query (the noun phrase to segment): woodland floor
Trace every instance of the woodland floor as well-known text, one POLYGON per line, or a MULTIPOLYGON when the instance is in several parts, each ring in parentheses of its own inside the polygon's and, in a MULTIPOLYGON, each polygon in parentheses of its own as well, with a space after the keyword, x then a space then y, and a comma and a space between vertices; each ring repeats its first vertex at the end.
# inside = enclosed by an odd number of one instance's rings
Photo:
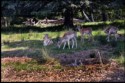
MULTIPOLYGON (((1 72, 2 74, 2 79, 1 77, 2 82, 35 82, 125 82, 125 71, 124 67, 120 65, 116 62, 112 60, 105 63, 102 65, 95 62, 96 63, 92 64, 94 61, 87 64, 86 65, 86 61, 83 61, 83 65, 79 66, 72 67, 68 66, 63 66, 62 68, 58 69, 41 70, 31 71, 24 70, 18 71, 13 68, 13 66, 9 65, 5 67, 7 68, 2 68, 1 72)), ((2 58, 2 63, 7 64, 5 63, 14 62, 18 62, 22 63, 22 64, 27 62, 28 61, 32 60, 32 58, 24 57, 17 57, 13 58, 9 57, 10 58, 6 57, 7 58, 2 58)), ((69 58, 75 57, 78 60, 80 56, 84 56, 81 54, 84 54, 88 51, 83 51, 79 52, 76 52, 73 56, 69 55, 65 56, 66 59, 65 60, 70 63, 70 61, 73 61, 69 58)), ((65 63, 62 58, 62 55, 64 56, 64 54, 62 54, 59 57, 55 57, 57 58, 64 63, 65 63)), ((44 67, 45 65, 48 69, 49 67, 52 68, 53 66, 53 64, 44 64, 44 67)), ((105 61, 105 59, 103 60, 102 58, 102 61, 105 61)))

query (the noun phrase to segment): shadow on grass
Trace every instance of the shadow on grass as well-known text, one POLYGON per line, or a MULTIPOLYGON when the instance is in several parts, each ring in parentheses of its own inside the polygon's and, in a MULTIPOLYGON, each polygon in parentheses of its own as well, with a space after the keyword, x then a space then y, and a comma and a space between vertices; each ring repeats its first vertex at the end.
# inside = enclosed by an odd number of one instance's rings
POLYGON ((70 50, 67 45, 66 48, 64 50, 62 49, 63 45, 62 44, 61 48, 58 48, 56 44, 57 43, 57 39, 53 39, 54 44, 53 44, 49 46, 44 47, 43 45, 43 41, 39 40, 27 40, 21 41, 11 42, 7 44, 3 44, 6 46, 11 49, 9 50, 11 51, 2 51, 2 57, 13 56, 27 56, 34 57, 34 56, 36 57, 40 55, 42 56, 41 49, 45 48, 51 51, 49 52, 54 55, 62 53, 71 53, 69 54, 77 52, 84 50, 95 49, 102 49, 103 51, 104 47, 107 51, 109 50, 107 49, 111 49, 106 47, 106 49, 104 46, 109 46, 107 47, 115 48, 115 50, 111 50, 111 52, 117 54, 115 53, 119 54, 119 53, 123 48, 123 44, 125 44, 121 41, 115 42, 116 41, 108 42, 106 40, 106 36, 103 35, 99 36, 96 35, 94 38, 95 41, 88 41, 87 39, 83 42, 81 42, 80 35, 77 39, 78 46, 79 47, 75 48, 75 45, 73 49, 71 48, 70 50), (10 50, 14 48, 16 50, 10 50), (23 48, 25 49, 20 49, 23 48))
POLYGON ((23 40, 25 41, 20 41, 12 42, 8 44, 7 43, 8 47, 12 48, 21 47, 34 48, 42 48, 43 46, 43 41, 37 40, 23 40))
MULTIPOLYGON (((20 41, 10 42, 6 44, 3 44, 10 48, 17 48, 24 47, 31 48, 40 49, 44 47, 43 44, 43 40, 22 40, 24 41, 20 41)), ((95 42, 89 41, 89 40, 85 38, 83 43, 83 41, 81 41, 81 36, 78 36, 77 38, 78 50, 79 48, 83 49, 81 48, 86 48, 90 46, 94 46, 98 45, 96 46, 102 45, 106 45, 107 43, 106 38, 107 37, 102 35, 100 36, 96 35, 95 37, 94 35, 94 40, 99 42, 95 42)), ((52 49, 53 49, 58 51, 59 50, 55 48, 57 48, 56 42, 57 43, 59 39, 58 38, 54 38, 53 41, 55 43, 49 46, 46 47, 52 49)), ((61 48, 64 46, 62 45, 60 49, 60 51, 63 51, 61 48)), ((68 48, 67 44, 65 49, 69 49, 68 48)), ((74 46, 75 48, 75 45, 74 46)))
MULTIPOLYGON (((25 33, 31 31, 29 30, 40 32, 49 31, 53 32, 52 31, 54 32, 57 31, 62 31, 70 28, 76 31, 77 29, 76 30, 76 25, 73 27, 65 27, 64 25, 52 26, 43 28, 45 27, 28 26, 21 26, 20 24, 20 27, 11 26, 9 27, 3 27, 1 28, 1 32, 6 32, 21 33, 25 33)), ((83 27, 90 27, 94 30, 100 29, 104 29, 104 27, 111 25, 116 26, 117 28, 117 25, 119 29, 124 29, 125 23, 123 22, 121 23, 117 22, 113 22, 109 24, 108 25, 105 21, 104 23, 91 25, 84 25, 83 23, 83 27)), ((81 24, 82 26, 82 23, 81 24)))
POLYGON ((57 26, 47 27, 43 28, 34 26, 26 26, 22 27, 24 26, 16 27, 12 26, 8 27, 5 27, 1 28, 1 32, 7 32, 20 33, 26 33, 30 31, 30 30, 39 32, 52 31, 60 31, 64 30, 64 29, 63 25, 61 25, 57 26))
POLYGON ((40 52, 33 49, 22 49, 18 50, 4 51, 2 52, 1 55, 2 58, 9 57, 22 57, 26 56, 31 58, 35 58, 38 57, 39 53, 40 55, 40 52))
MULTIPOLYGON (((40 55, 40 49, 44 48, 43 43, 43 41, 41 40, 26 40, 22 41, 19 41, 11 42, 7 44, 3 44, 9 48, 13 48, 16 50, 10 51, 4 51, 2 52, 2 56, 6 55, 5 56, 9 55, 9 56, 13 55, 11 56, 15 55, 22 56, 28 55, 33 56, 40 55), (26 50, 18 50, 18 48, 22 48, 20 47, 26 48, 26 50)), ((74 44, 74 48, 69 49, 67 45, 66 44, 66 48, 64 50, 62 49, 63 45, 62 44, 61 48, 58 48, 56 44, 58 40, 59 39, 54 38, 56 39, 53 39, 54 44, 50 45, 51 46, 47 46, 45 47, 53 52, 51 53, 57 54, 55 53, 59 54, 57 53, 64 53, 62 52, 67 53, 71 53, 82 50, 92 49, 92 47, 93 47, 97 48, 95 47, 99 46, 99 43, 101 44, 105 44, 107 43, 103 41, 105 38, 105 36, 101 37, 97 37, 94 39, 99 40, 100 38, 103 39, 101 42, 94 43, 92 41, 91 44, 89 40, 89 43, 87 39, 86 38, 84 42, 81 42, 80 35, 77 39, 78 46, 76 49, 74 44)))

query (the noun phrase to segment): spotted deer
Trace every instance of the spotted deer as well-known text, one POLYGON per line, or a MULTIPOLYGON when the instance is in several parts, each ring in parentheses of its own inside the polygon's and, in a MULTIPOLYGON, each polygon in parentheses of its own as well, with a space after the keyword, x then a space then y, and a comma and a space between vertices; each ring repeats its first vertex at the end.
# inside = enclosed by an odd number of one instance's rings
POLYGON ((119 36, 117 32, 118 32, 118 28, 114 26, 109 26, 105 28, 104 31, 105 32, 107 36, 106 39, 109 43, 110 41, 110 37, 113 36, 115 37, 115 40, 116 42, 119 36))
POLYGON ((64 33, 63 37, 61 37, 59 41, 57 43, 58 48, 60 48, 62 44, 64 44, 63 49, 65 48, 67 42, 68 44, 69 50, 70 48, 70 41, 72 41, 71 45, 72 43, 72 49, 74 46, 74 42, 76 46, 77 49, 77 38, 76 40, 77 36, 76 32, 72 31, 67 31, 69 32, 64 33))
POLYGON ((53 44, 53 42, 49 36, 47 35, 49 34, 45 34, 44 38, 43 39, 43 45, 45 46, 53 44))
POLYGON ((92 28, 88 27, 90 28, 82 28, 79 26, 77 26, 77 28, 79 31, 81 35, 81 41, 84 41, 84 36, 87 35, 89 36, 89 40, 92 38, 93 41, 92 28))

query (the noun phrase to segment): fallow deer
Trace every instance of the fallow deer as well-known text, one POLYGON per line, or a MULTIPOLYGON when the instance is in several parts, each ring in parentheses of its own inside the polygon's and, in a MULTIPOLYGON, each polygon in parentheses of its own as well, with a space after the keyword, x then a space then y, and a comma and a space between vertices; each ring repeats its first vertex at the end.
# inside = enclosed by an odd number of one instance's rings
POLYGON ((77 42, 76 38, 77 36, 76 32, 72 31, 67 31, 69 32, 64 33, 63 37, 61 37, 57 44, 58 48, 60 48, 62 44, 64 44, 63 49, 65 48, 67 42, 68 44, 69 50, 70 48, 70 41, 72 41, 72 49, 74 46, 74 41, 76 45, 76 49, 77 47, 77 42))
POLYGON ((77 26, 77 28, 79 31, 81 35, 81 41, 84 41, 84 36, 87 35, 89 36, 89 40, 90 40, 90 36, 93 40, 92 29, 93 28, 88 27, 90 28, 82 28, 79 26, 77 26))
POLYGON ((43 39, 43 45, 45 46, 53 44, 53 42, 49 36, 47 35, 49 34, 45 34, 44 38, 43 39))
POLYGON ((106 39, 109 43, 110 39, 109 38, 113 35, 115 37, 115 41, 117 41, 118 35, 117 31, 118 33, 118 28, 114 26, 108 26, 110 27, 106 27, 104 30, 104 31, 106 34, 107 35, 106 39))

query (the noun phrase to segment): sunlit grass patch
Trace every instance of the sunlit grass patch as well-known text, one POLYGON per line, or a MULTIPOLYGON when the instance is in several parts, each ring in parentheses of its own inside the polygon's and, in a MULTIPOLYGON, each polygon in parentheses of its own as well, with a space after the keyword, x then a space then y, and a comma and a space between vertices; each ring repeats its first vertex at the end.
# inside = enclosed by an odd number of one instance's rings
POLYGON ((3 45, 6 47, 2 47, 5 49, 0 49, 4 52, 5 51, 9 51, 20 50, 24 50, 28 48, 26 47, 21 47, 11 48, 6 45, 7 46, 3 45))
POLYGON ((46 68, 41 65, 39 65, 38 66, 37 61, 33 60, 25 63, 16 62, 12 62, 11 64, 11 62, 7 64, 3 64, 2 62, 2 66, 4 67, 11 66, 16 70, 18 71, 25 70, 30 71, 41 70, 45 70, 46 68))
MULTIPOLYGON (((75 31, 77 32, 77 40, 78 46, 79 47, 75 48, 76 47, 69 49, 67 45, 66 44, 66 48, 64 50, 62 49, 63 45, 62 44, 61 48, 58 48, 57 45, 56 45, 59 39, 59 37, 62 37, 64 33, 68 31, 68 29, 66 29, 62 31, 49 31, 39 32, 32 30, 28 31, 30 32, 22 33, 24 32, 16 33, 11 33, 13 32, 7 33, 3 33, 3 31, 1 35, 2 43, 3 41, 7 41, 10 43, 6 44, 3 44, 1 49, 3 53, 3 51, 9 52, 7 51, 13 51, 13 53, 17 52, 15 53, 21 55, 27 56, 25 55, 32 57, 36 56, 36 57, 40 56, 44 56, 44 60, 45 59, 48 59, 46 58, 45 57, 49 57, 50 53, 53 56, 61 53, 72 54, 75 52, 78 52, 82 50, 87 50, 96 48, 101 45, 105 45, 108 44, 113 46, 114 45, 116 44, 114 43, 113 45, 112 41, 111 43, 107 43, 106 39, 106 35, 101 27, 100 28, 100 29, 95 30, 94 29, 92 33, 95 41, 94 42, 88 41, 88 39, 87 37, 83 43, 81 40, 81 35, 79 31, 75 31), (44 47, 43 44, 43 40, 44 34, 48 34, 49 36, 50 37, 51 37, 54 42, 54 44, 44 47), (18 52, 19 51, 21 52, 18 52)), ((116 47, 116 53, 119 53, 120 49, 119 44, 121 44, 118 40, 118 46, 114 47, 115 49, 116 47)), ((124 34, 124 29, 119 29, 118 33, 124 34)), ((3 54, 2 56, 4 56, 3 54)), ((43 60, 42 58, 41 60, 43 60)), ((49 59, 48 60, 49 62, 49 59)))
POLYGON ((108 21, 102 22, 104 21, 100 22, 86 22, 81 25, 107 25, 115 23, 121 23, 121 24, 125 22, 124 20, 116 20, 112 21, 108 21))
POLYGON ((119 63, 124 64, 125 64, 125 52, 121 52, 119 57, 116 59, 119 63))

